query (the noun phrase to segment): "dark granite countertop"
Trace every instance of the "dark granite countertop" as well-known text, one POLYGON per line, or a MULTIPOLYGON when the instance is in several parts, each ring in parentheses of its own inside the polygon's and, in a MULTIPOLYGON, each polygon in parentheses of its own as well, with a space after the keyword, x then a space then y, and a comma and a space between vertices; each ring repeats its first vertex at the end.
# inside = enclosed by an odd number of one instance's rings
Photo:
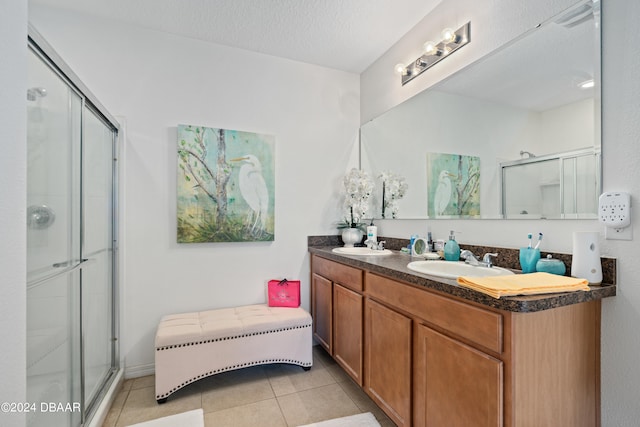
MULTIPOLYGON (((603 279, 612 283, 590 286, 591 290, 587 292, 582 291, 526 296, 504 297, 497 299, 485 294, 461 286, 454 280, 431 277, 409 270, 406 265, 413 260, 418 260, 407 254, 399 252, 397 246, 405 243, 400 239, 397 243, 390 239, 393 247, 387 246, 395 252, 386 256, 355 256, 339 254, 332 251, 334 247, 342 246, 340 242, 332 237, 328 239, 315 236, 308 238, 308 248, 310 253, 345 264, 415 285, 441 292, 498 309, 515 312, 535 312, 609 297, 616 295, 615 276, 615 259, 603 259, 603 279)), ((517 249, 491 248, 472 246, 465 246, 473 249, 480 248, 500 251, 505 254, 503 261, 507 261, 517 249)), ((516 270, 513 265, 505 262, 495 264, 516 270)), ((554 257, 563 258, 562 254, 554 254, 554 257)), ((570 271, 570 261, 567 270, 570 271)))

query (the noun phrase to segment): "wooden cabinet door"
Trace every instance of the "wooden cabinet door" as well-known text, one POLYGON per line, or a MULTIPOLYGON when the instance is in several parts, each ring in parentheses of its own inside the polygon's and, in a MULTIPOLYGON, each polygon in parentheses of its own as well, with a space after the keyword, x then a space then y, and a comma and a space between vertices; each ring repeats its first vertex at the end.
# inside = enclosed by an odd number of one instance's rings
POLYGON ((334 358, 357 383, 358 385, 362 386, 363 334, 363 296, 336 283, 335 282, 333 291, 334 315, 334 327, 333 342, 334 358))
POLYGON ((412 349, 412 320, 405 316, 369 299, 365 299, 365 375, 364 386, 367 393, 385 412, 398 426, 411 426, 411 371, 412 349))
POLYGON ((503 425, 503 362, 473 348, 437 332, 423 325, 417 325, 414 359, 414 426, 463 426, 494 427, 503 425))
POLYGON ((329 354, 332 354, 332 331, 333 327, 332 316, 333 309, 332 296, 332 282, 325 278, 314 273, 312 276, 312 308, 311 306, 313 321, 313 335, 329 354))

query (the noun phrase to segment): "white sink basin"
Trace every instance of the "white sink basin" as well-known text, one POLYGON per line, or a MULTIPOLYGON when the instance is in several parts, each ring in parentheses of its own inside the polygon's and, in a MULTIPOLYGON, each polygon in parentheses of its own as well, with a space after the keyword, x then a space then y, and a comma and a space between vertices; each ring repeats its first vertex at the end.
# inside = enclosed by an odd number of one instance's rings
POLYGON ((371 256, 376 256, 391 255, 393 252, 387 249, 381 250, 373 250, 366 247, 339 247, 332 249, 333 252, 345 255, 371 256))
POLYGON ((475 266, 467 264, 463 262, 443 261, 416 261, 408 263, 407 267, 412 270, 423 274, 433 276, 450 279, 455 279, 460 276, 471 276, 480 277, 515 274, 512 271, 498 267, 493 267, 475 266))

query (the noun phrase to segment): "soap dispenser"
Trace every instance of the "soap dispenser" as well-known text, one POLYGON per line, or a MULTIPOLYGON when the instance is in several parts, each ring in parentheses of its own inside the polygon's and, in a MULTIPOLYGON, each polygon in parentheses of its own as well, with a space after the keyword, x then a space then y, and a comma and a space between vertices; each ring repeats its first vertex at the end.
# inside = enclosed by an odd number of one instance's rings
POLYGON ((454 233, 453 229, 450 233, 449 239, 445 245, 444 252, 445 260, 450 261, 460 261, 460 248, 458 244, 455 239, 454 233))
POLYGON ((373 243, 377 244, 377 226, 375 226, 372 219, 370 224, 367 228, 367 240, 373 243))

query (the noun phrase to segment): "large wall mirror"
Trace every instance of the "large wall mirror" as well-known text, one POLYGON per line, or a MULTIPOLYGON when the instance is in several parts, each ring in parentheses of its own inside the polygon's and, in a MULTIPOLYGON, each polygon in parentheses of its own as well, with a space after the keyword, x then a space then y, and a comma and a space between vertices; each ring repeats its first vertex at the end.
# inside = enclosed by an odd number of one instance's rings
MULTIPOLYGON (((599 2, 583 1, 480 60, 363 125, 360 138, 360 166, 376 179, 376 191, 373 198, 373 217, 406 219, 463 218, 507 219, 518 218, 597 218, 597 198, 601 187, 600 31, 599 2), (383 209, 382 178, 396 175, 405 179, 409 187, 392 212, 383 209)), ((385 202, 390 198, 387 189, 385 202)))

